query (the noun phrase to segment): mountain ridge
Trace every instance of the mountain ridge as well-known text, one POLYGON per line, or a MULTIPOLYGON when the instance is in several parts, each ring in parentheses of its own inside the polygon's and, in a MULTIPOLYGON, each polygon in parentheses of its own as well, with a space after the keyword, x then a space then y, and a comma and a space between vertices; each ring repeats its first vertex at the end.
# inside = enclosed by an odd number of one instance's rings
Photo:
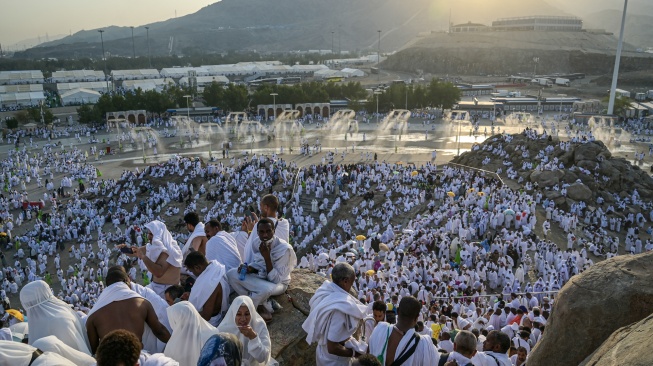
MULTIPOLYGON (((133 40, 138 56, 147 56, 147 34, 144 27, 149 27, 149 47, 152 55, 207 53, 220 53, 232 51, 285 52, 297 50, 338 50, 375 52, 378 47, 378 30, 381 30, 381 52, 387 52, 399 49, 420 34, 447 30, 450 19, 453 24, 465 23, 469 21, 489 24, 496 18, 532 15, 573 15, 557 7, 561 0, 504 0, 499 7, 494 3, 465 0, 450 3, 445 0, 407 0, 400 2, 393 0, 331 0, 327 2, 315 0, 223 0, 207 6, 192 14, 153 23, 135 28, 133 40), (172 53, 168 46, 172 37, 173 44, 172 53)), ((59 40, 46 43, 16 54, 16 57, 29 58, 55 57, 66 58, 71 56, 97 58, 101 55, 99 32, 95 29, 82 31, 59 40)), ((105 51, 112 55, 132 57, 131 27, 108 26, 103 29, 105 51)), ((598 22, 588 21, 589 24, 613 24, 604 19, 614 17, 615 10, 606 10, 606 14, 600 13, 598 22)), ((634 0, 637 6, 647 8, 645 2, 634 0)), ((646 41, 646 37, 638 36, 638 40, 646 41)), ((646 19, 641 19, 636 24, 643 24, 646 19)))

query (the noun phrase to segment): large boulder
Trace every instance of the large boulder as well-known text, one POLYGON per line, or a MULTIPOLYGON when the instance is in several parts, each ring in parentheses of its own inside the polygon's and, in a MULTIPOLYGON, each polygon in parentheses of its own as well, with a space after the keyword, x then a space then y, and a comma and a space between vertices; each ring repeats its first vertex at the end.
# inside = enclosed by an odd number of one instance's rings
POLYGON ((272 346, 271 356, 282 365, 294 366, 315 364, 316 344, 308 345, 305 340, 306 334, 301 327, 310 310, 309 300, 326 278, 308 270, 297 269, 292 272, 292 280, 286 293, 292 298, 292 303, 285 294, 274 298, 283 308, 273 313, 273 321, 268 327, 270 334, 272 346))
POLYGON ((577 201, 588 201, 592 196, 592 191, 585 184, 579 183, 575 183, 567 187, 567 196, 571 199, 577 201))
POLYGON ((653 336, 653 314, 638 322, 621 328, 616 331, 591 355, 580 364, 582 366, 599 366, 626 365, 637 365, 646 366, 653 365, 653 352, 650 351, 650 341, 653 336))
POLYGON ((533 183, 537 183, 541 188, 547 187, 551 187, 559 183, 561 178, 565 175, 564 171, 558 170, 553 171, 549 170, 542 171, 536 170, 531 174, 530 179, 533 183))
POLYGON ((574 153, 574 160, 576 163, 583 160, 591 160, 596 161, 600 155, 601 156, 606 159, 610 159, 612 155, 605 145, 599 141, 595 141, 589 143, 581 144, 576 147, 574 153))
MULTIPOLYGON (((649 281, 653 265, 653 251, 634 256, 618 256, 597 264, 581 274, 573 277, 562 289, 558 295, 545 332, 529 357, 528 366, 551 365, 552 359, 557 366, 575 366, 579 364, 603 343, 613 332, 621 327, 640 321, 653 312, 653 281, 649 281)), ((628 364, 617 362, 613 364, 628 364)))

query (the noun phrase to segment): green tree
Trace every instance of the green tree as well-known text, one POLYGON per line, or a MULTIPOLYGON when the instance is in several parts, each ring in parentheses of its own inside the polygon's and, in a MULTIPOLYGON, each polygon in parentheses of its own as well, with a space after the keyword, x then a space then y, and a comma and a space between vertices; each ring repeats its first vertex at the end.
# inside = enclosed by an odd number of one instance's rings
POLYGON ((43 112, 43 122, 47 125, 51 125, 53 122, 55 118, 54 114, 52 113, 50 109, 44 109, 43 112))
POLYGON ((449 109, 459 102, 462 96, 462 92, 454 84, 447 82, 442 82, 436 79, 432 79, 427 88, 427 95, 432 104, 430 105, 443 109, 449 109))
MULTIPOLYGON (((626 115, 626 111, 630 108, 632 101, 630 98, 617 96, 615 99, 613 114, 617 116, 623 117, 626 115)), ((602 101, 607 107, 609 103, 609 97, 605 97, 602 101)))
POLYGON ((224 96, 224 87, 216 82, 213 82, 205 87, 202 96, 205 101, 207 106, 219 106, 224 96))
POLYGON ((139 109, 144 109, 148 111, 153 112, 160 114, 164 112, 168 109, 176 107, 173 101, 169 96, 165 94, 156 92, 155 90, 150 90, 143 93, 142 94, 138 105, 139 109))
POLYGON ((224 90, 224 109, 230 111, 242 111, 246 109, 249 103, 248 92, 245 86, 241 85, 229 84, 226 90, 224 90))
POLYGON ((18 124, 25 124, 29 122, 30 120, 30 115, 27 110, 20 110, 14 114, 14 118, 20 123, 18 124))
POLYGON ((79 121, 81 123, 87 124, 88 123, 98 122, 102 120, 102 115, 96 107, 88 104, 82 104, 77 110, 79 121))
POLYGON ((19 124, 19 121, 14 117, 12 117, 6 120, 5 121, 6 126, 8 129, 12 129, 12 130, 17 128, 19 124))

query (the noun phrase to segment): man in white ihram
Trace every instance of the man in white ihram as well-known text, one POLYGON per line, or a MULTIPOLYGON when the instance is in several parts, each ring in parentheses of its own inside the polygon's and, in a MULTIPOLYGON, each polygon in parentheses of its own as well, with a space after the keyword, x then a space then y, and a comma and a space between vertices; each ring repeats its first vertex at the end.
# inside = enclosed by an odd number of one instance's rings
POLYGON ((307 333, 306 341, 310 344, 317 341, 316 366, 345 366, 350 365, 356 356, 366 352, 367 345, 363 342, 359 342, 352 336, 358 327, 359 321, 365 317, 367 307, 361 303, 349 293, 356 279, 353 267, 346 263, 339 263, 334 266, 331 274, 333 282, 325 281, 316 292, 309 302, 310 308, 310 314, 302 326, 307 333))
MULTIPOLYGON (((279 205, 279 201, 277 197, 271 194, 269 194, 261 198, 259 207, 260 209, 261 218, 267 218, 273 222, 275 235, 279 238, 287 243, 289 242, 289 230, 290 228, 288 219, 278 219, 277 214, 279 205)), ((256 215, 252 213, 252 218, 245 217, 245 219, 250 236, 245 244, 243 260, 248 263, 252 262, 254 243, 256 240, 256 235, 252 235, 250 234, 258 232, 257 227, 258 225, 256 215)))
POLYGON ((284 293, 290 283, 291 273, 297 262, 294 250, 288 243, 275 235, 274 225, 273 221, 267 218, 263 218, 257 223, 258 237, 253 241, 252 258, 246 268, 246 275, 244 280, 238 279, 242 265, 227 272, 228 281, 231 288, 240 295, 249 295, 260 314, 267 322, 271 320, 272 307, 266 302, 270 296, 276 296, 284 293))

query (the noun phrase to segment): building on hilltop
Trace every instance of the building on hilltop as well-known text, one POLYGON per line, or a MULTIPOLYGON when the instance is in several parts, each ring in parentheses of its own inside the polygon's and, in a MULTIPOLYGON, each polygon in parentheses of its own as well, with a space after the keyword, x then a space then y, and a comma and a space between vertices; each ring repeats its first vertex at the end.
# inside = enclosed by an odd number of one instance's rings
POLYGON ((487 31, 489 27, 486 25, 478 23, 473 23, 470 21, 467 23, 463 24, 453 25, 451 28, 451 32, 454 33, 479 32, 487 31))
POLYGON ((582 31, 583 22, 582 19, 576 17, 558 16, 530 16, 526 17, 502 18, 492 22, 492 30, 497 31, 554 31, 575 32, 582 31))

